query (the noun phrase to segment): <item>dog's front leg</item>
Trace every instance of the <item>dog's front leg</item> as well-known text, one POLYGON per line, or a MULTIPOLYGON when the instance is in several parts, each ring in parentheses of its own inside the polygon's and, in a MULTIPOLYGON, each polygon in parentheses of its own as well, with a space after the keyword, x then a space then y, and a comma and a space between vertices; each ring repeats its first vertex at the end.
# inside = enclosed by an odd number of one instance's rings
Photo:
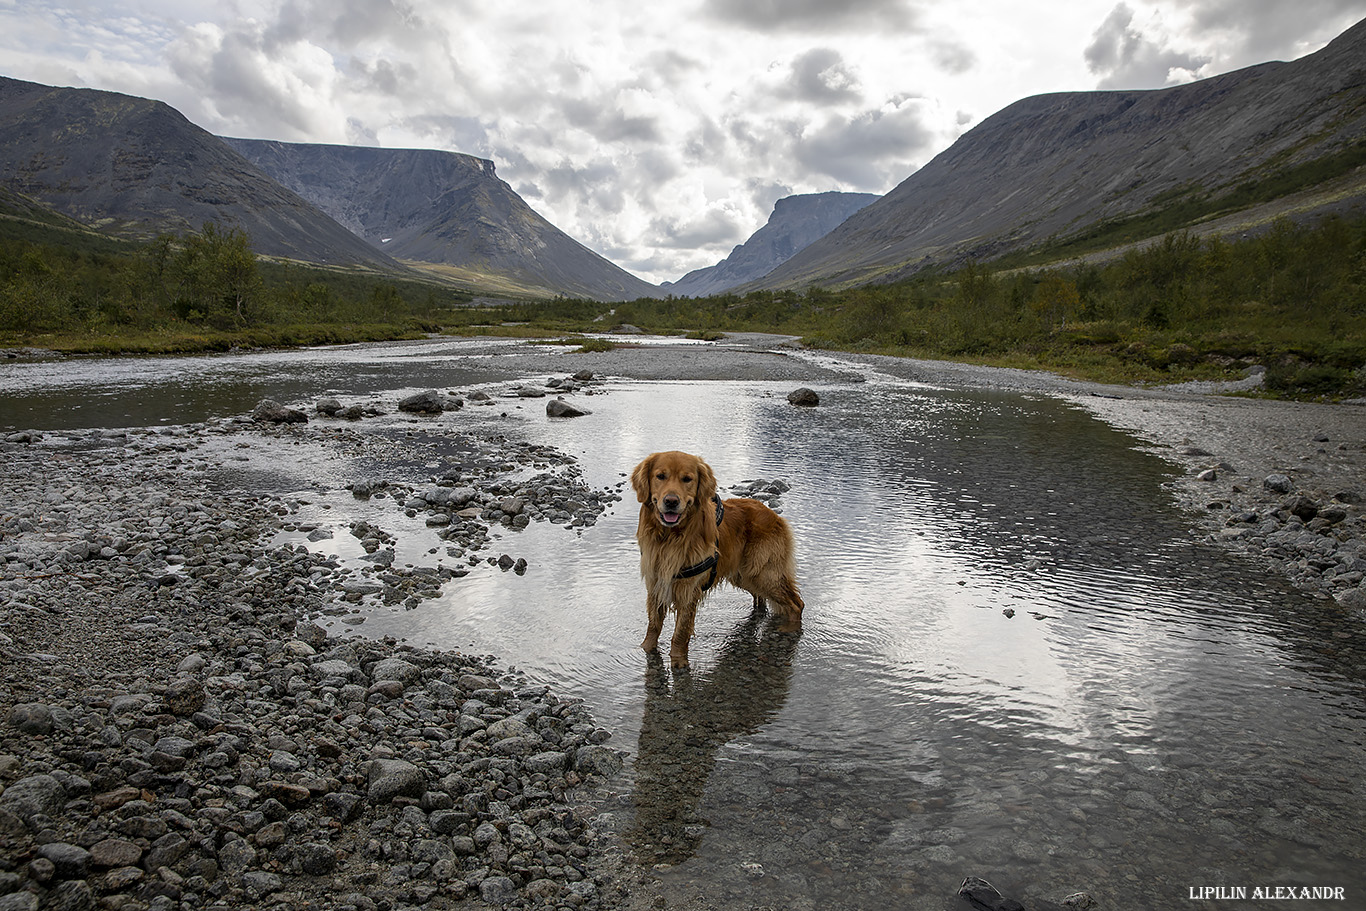
POLYGON ((654 652, 657 648, 667 610, 666 606, 660 603, 651 591, 647 596, 647 633, 640 647, 647 652, 654 652))
POLYGON ((672 637, 670 655, 672 668, 676 670, 686 669, 688 665, 688 648, 693 632, 697 600, 688 600, 678 604, 676 611, 674 632, 672 637))

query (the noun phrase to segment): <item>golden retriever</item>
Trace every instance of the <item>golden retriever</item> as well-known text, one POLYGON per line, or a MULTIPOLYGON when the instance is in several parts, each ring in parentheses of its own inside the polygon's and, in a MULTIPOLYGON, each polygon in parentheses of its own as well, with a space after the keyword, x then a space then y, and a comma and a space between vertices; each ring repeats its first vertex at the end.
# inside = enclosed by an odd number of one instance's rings
POLYGON ((804 605, 795 581, 794 537, 786 521, 760 501, 748 498, 719 499, 714 471, 700 458, 681 451, 653 453, 635 467, 630 480, 641 505, 636 536, 641 556, 641 573, 647 589, 647 633, 640 647, 649 652, 656 650, 666 613, 672 609, 677 615, 669 654, 672 668, 686 669, 697 605, 717 581, 722 579, 752 594, 756 608, 769 603, 790 631, 799 628, 804 605))

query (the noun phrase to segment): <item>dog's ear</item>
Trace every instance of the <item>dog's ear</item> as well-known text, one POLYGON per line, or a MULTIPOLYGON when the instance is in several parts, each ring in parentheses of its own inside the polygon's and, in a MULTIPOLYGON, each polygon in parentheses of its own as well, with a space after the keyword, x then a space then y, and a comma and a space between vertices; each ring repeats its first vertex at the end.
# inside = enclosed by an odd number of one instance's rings
POLYGON ((714 472, 708 464, 698 458, 698 498, 700 502, 710 501, 717 492, 717 483, 714 472))
POLYGON ((646 503, 650 497, 650 479, 653 472, 654 455, 652 454, 640 462, 633 471, 631 477, 631 483, 640 503, 646 503))

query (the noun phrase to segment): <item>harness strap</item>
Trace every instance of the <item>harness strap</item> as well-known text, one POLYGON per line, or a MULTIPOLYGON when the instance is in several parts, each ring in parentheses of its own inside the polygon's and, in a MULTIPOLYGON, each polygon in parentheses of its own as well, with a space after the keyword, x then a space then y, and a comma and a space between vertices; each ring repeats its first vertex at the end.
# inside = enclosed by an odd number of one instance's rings
MULTIPOLYGON (((678 579, 688 579, 710 571, 709 579, 701 586, 704 592, 710 589, 715 583, 717 579, 717 567, 719 560, 719 539, 718 547, 712 555, 697 563, 683 569, 674 577, 678 579)), ((722 524, 724 516, 724 507, 718 495, 713 495, 716 507, 716 523, 718 527, 722 524)))

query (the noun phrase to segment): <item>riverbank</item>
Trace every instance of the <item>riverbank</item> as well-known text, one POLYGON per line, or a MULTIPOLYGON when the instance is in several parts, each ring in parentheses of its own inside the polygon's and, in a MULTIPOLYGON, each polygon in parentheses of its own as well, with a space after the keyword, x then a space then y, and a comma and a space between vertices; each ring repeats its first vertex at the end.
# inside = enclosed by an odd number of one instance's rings
MULTIPOLYGON (((455 432, 462 462, 431 485, 392 472, 349 491, 440 532, 446 547, 440 569, 405 566, 385 522, 351 529, 367 556, 363 569, 290 542, 310 534, 296 494, 250 488, 236 459, 271 461, 276 446, 311 455, 320 480, 325 452, 373 447, 374 464, 427 464, 402 432, 376 440, 344 416, 351 407, 396 413, 398 401, 369 398, 319 417, 317 399, 294 403, 308 423, 241 417, 172 428, 11 435, 0 460, 0 478, 9 494, 0 515, 0 806, 0 908, 456 908, 503 904, 551 908, 649 908, 656 901, 648 872, 632 865, 594 814, 623 758, 583 705, 526 682, 498 657, 435 651, 341 634, 367 604, 413 606, 474 562, 501 559, 482 532, 493 523, 588 524, 613 498, 576 484, 572 457, 503 438, 494 426, 455 432)), ((737 337, 722 345, 645 345, 572 357, 582 380, 510 385, 494 400, 451 389, 435 397, 442 409, 542 408, 557 395, 592 408, 593 374, 648 379, 766 379, 813 387, 846 383, 865 366, 934 385, 998 388, 1065 398, 1145 441, 1180 469, 1170 488, 1192 511, 1192 532, 1271 563, 1320 596, 1359 610, 1363 520, 1350 491, 1366 488, 1366 410, 1350 406, 1310 406, 1078 383, 1046 374, 886 358, 821 359, 767 337, 737 337), (1263 487, 1275 473, 1290 480, 1287 493, 1263 487), (1296 514, 1297 496, 1313 501, 1313 517, 1296 514)), ((564 353, 504 347, 471 354, 469 364, 490 382, 565 373, 564 353)))

